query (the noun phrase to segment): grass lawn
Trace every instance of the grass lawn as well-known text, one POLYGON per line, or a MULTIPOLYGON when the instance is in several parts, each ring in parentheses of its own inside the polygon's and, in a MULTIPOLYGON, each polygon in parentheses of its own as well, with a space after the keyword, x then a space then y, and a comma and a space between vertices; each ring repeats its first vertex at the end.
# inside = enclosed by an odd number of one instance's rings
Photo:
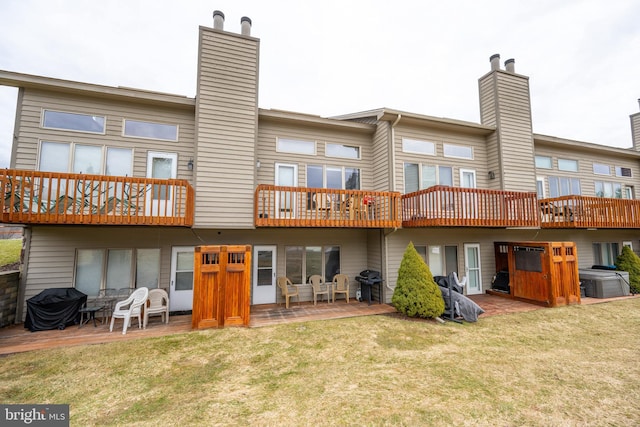
POLYGON ((20 261, 20 254, 22 246, 22 239, 4 239, 0 241, 0 266, 11 264, 20 261))
POLYGON ((291 324, 260 328, 232 328, 200 331, 157 338, 18 354, 0 358, 0 403, 70 403, 71 425, 193 425, 310 426, 323 425, 386 426, 639 426, 640 422, 640 298, 585 306, 572 306, 482 318, 476 323, 442 325, 431 321, 408 321, 397 317, 375 316, 291 324))

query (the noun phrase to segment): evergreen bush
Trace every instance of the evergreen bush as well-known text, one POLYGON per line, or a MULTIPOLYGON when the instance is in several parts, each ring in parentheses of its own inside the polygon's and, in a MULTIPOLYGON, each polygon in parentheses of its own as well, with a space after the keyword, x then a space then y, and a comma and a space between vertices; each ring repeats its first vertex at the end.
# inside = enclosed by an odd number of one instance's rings
POLYGON ((392 305, 400 312, 410 317, 433 318, 440 316, 444 312, 445 306, 441 291, 434 281, 432 274, 429 268, 417 252, 412 242, 410 242, 406 249, 398 271, 398 276, 396 286, 392 298, 392 305))
POLYGON ((640 293, 640 258, 628 246, 624 246, 621 253, 617 258, 615 264, 617 270, 626 271, 629 273, 630 290, 632 294, 640 293))

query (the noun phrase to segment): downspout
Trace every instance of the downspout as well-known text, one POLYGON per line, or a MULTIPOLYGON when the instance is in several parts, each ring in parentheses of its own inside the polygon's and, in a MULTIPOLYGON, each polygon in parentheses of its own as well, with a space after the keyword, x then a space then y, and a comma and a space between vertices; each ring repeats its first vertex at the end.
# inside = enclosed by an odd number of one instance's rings
MULTIPOLYGON (((401 119, 403 115, 398 114, 396 119, 391 125, 391 140, 390 144, 391 152, 391 169, 390 186, 392 191, 395 191, 395 173, 396 167, 395 160, 396 162, 395 149, 395 127, 401 119)), ((397 231, 398 227, 394 227, 391 231, 387 232, 383 232, 384 252, 384 271, 385 279, 384 277, 385 286, 388 290, 393 291, 394 289, 389 285, 388 274, 389 265, 388 258, 388 243, 387 236, 397 231)))

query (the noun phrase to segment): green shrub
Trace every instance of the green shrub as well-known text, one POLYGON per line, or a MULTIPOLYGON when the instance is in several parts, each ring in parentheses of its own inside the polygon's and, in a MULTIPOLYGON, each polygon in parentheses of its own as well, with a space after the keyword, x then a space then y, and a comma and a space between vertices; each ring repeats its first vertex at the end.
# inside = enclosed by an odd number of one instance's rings
POLYGON ((393 306, 400 312, 410 317, 433 318, 440 316, 444 311, 445 306, 441 291, 434 281, 432 274, 429 268, 425 263, 416 250, 412 242, 410 242, 406 249, 398 271, 398 276, 396 285, 392 299, 393 306))
POLYGON ((615 263, 617 270, 626 271, 629 273, 630 289, 633 294, 640 293, 640 258, 628 246, 623 246, 621 254, 617 258, 615 263))

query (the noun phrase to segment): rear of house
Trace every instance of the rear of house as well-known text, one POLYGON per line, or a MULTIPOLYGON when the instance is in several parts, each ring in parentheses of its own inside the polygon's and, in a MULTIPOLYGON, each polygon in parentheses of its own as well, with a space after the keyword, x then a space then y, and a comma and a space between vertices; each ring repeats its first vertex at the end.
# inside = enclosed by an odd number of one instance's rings
POLYGON ((613 263, 623 244, 640 248, 640 208, 635 193, 640 157, 640 114, 631 115, 634 149, 622 149, 534 134, 527 76, 516 73, 511 59, 502 70, 496 55, 490 59, 490 71, 478 80, 482 123, 439 118, 384 108, 332 118, 258 108, 259 39, 251 36, 251 21, 243 17, 241 35, 224 30, 224 18, 218 13, 213 28, 200 27, 196 98, 82 83, 0 71, 0 84, 20 88, 11 168, 4 172, 3 222, 25 226, 25 257, 20 289, 18 322, 24 319, 24 301, 47 288, 74 287, 91 296, 106 288, 160 287, 170 292, 170 311, 191 311, 193 300, 194 247, 201 245, 248 244, 253 248, 251 305, 281 302, 275 278, 285 275, 300 287, 301 301, 313 300, 308 277, 317 273, 329 281, 338 273, 348 274, 355 298, 358 272, 367 269, 380 271, 385 282, 378 300, 390 303, 403 251, 411 240, 436 276, 455 272, 468 278, 467 294, 484 293, 496 272, 495 241, 576 241, 580 267, 613 263))

